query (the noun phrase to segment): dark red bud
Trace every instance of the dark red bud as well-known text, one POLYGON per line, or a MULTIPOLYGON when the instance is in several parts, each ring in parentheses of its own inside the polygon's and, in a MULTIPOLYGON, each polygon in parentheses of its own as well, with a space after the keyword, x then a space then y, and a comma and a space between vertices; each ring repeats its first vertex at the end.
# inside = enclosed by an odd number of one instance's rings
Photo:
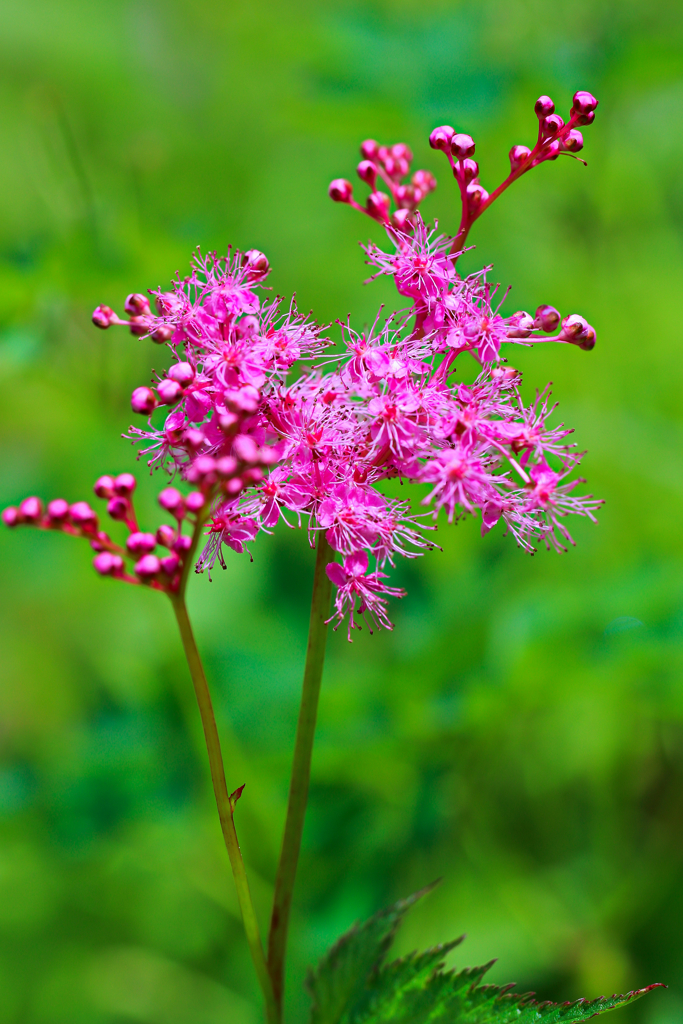
POLYGON ((598 101, 591 93, 584 91, 578 91, 574 94, 573 101, 573 110, 580 114, 587 114, 594 111, 598 105, 598 101))
POLYGON ((579 114, 574 116, 574 122, 579 125, 586 126, 590 124, 594 121, 596 112, 592 111, 584 114, 579 114))
POLYGON ((468 158, 461 161, 460 166, 461 174, 466 184, 468 183, 477 177, 479 170, 477 162, 474 160, 468 158))
POLYGON ((131 473, 122 473, 117 476, 114 481, 114 490, 116 495, 127 497, 133 493, 136 487, 136 479, 131 473))
POLYGON ((101 305, 96 307, 92 315, 92 321, 94 325, 101 329, 107 329, 116 320, 116 316, 111 308, 105 305, 101 305))
POLYGON ((542 305, 537 308, 534 321, 534 327, 546 333, 555 330, 559 324, 561 316, 558 310, 549 305, 542 305))
POLYGON ((113 498, 108 502, 107 511, 111 518, 117 521, 122 521, 126 519, 129 511, 129 505, 125 498, 118 496, 113 498))
POLYGON ((432 148, 446 152, 450 149, 451 142, 455 133, 451 126, 446 125, 435 128, 429 136, 429 143, 432 148))
POLYGON ((34 496, 25 498, 20 504, 19 509, 20 521, 31 524, 37 523, 41 518, 43 511, 43 504, 40 498, 34 496))
POLYGON ((540 121, 554 113, 555 109, 554 103, 550 97, 546 95, 542 95, 536 102, 534 108, 537 116, 540 121))
POLYGON ((106 475, 99 478, 96 482, 93 489, 96 496, 100 498, 111 498, 114 492, 114 481, 112 477, 106 475))
POLYGON ((378 191, 373 191, 368 197, 366 201, 366 209, 369 214, 380 221, 385 222, 388 218, 388 213, 390 206, 390 197, 385 193, 378 191))
POLYGON ((409 165, 413 159, 413 153, 405 143, 397 143, 392 146, 390 151, 393 158, 399 160, 405 160, 409 165))
POLYGON ((517 170, 527 159, 532 151, 526 145, 516 145, 511 148, 509 154, 510 164, 513 171, 517 170))
POLYGON ((426 170, 417 170, 413 175, 411 181, 415 187, 425 194, 434 190, 437 185, 436 179, 432 173, 426 170))
POLYGON ((174 328, 168 325, 162 324, 157 327, 151 332, 150 336, 153 341, 158 344, 164 343, 170 340, 174 333, 174 328))
POLYGON ((149 314, 151 310, 149 301, 145 295, 138 293, 133 293, 127 296, 124 306, 127 313, 134 317, 149 314))
POLYGON ((561 116, 557 114, 553 114, 544 119, 542 125, 543 135, 547 137, 557 134, 564 126, 564 122, 561 116))
POLYGON ((584 144, 582 133, 575 129, 571 129, 562 140, 562 148, 569 152, 578 152, 583 148, 584 144))
POLYGON ((254 249, 250 249, 243 254, 242 259, 242 265, 247 267, 247 275, 250 280, 257 280, 267 276, 270 270, 269 262, 266 256, 261 251, 254 249))
POLYGON ((461 160, 474 155, 475 149, 475 144, 473 139, 467 134, 458 133, 454 135, 451 141, 451 152, 454 157, 461 160))
POLYGON ((157 390, 160 404, 165 405, 173 404, 183 395, 183 388, 177 381, 167 378, 158 383, 157 390))
POLYGON ((175 543, 176 537, 176 532, 174 528, 167 524, 163 524, 156 530, 156 536, 157 542, 163 546, 170 548, 175 543))
POLYGON ((379 146, 378 142, 372 139, 368 139, 361 144, 360 151, 364 159, 369 160, 376 160, 378 157, 379 146))
POLYGON ((142 414, 150 414, 157 406, 157 399, 154 391, 150 388, 142 386, 135 389, 131 396, 131 407, 134 412, 142 414))
POLYGON ((371 160, 363 160, 358 164, 357 173, 360 179, 368 184, 373 189, 374 189, 377 176, 377 167, 371 160))
POLYGON ((172 365, 168 371, 168 378, 184 387, 186 387, 194 381, 195 377, 195 371, 192 365, 188 362, 181 362, 172 365))
POLYGON ((328 191, 328 195, 333 201, 338 202, 348 203, 352 196, 353 188, 350 182, 344 179, 335 179, 330 184, 328 191))
POLYGON ((66 517, 69 511, 69 507, 68 502, 64 499, 59 498, 51 501, 47 507, 47 515, 52 524, 57 524, 62 522, 66 517))

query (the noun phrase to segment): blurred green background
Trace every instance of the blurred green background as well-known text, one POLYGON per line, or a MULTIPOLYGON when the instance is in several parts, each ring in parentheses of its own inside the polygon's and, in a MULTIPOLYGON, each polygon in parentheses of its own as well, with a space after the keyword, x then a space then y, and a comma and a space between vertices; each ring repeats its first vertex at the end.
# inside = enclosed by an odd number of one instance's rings
MULTIPOLYGON (((591 89, 602 103, 586 138, 587 168, 563 159, 524 178, 475 229, 469 267, 495 262, 495 279, 513 285, 510 310, 546 303, 584 314, 599 332, 594 353, 550 346, 512 354, 529 394, 552 378, 564 421, 575 427, 591 491, 607 499, 598 526, 579 522, 572 552, 525 557, 498 528, 482 540, 475 521, 439 531, 443 552, 400 566, 393 579, 410 593, 393 608, 393 634, 331 637, 291 946, 290 1023, 306 1021, 303 971, 349 923, 442 875, 441 888, 412 913, 399 940, 400 951, 469 933, 455 964, 501 958, 490 976, 556 998, 592 997, 664 980, 671 987, 621 1012, 621 1021, 667 1024, 683 1020, 683 457, 681 284, 683 268, 683 16, 679 5, 661 0, 467 0, 209 3, 205 0, 2 0, 0 12, 0 375, 2 382, 0 498, 5 505, 29 494, 87 498, 98 474, 134 469, 134 451, 120 436, 130 423, 129 395, 168 355, 122 331, 97 332, 88 317, 99 301, 121 310, 126 293, 162 285, 187 267, 192 248, 260 247, 273 262, 272 285, 326 322, 350 313, 358 327, 393 295, 383 282, 362 287, 366 271, 358 244, 374 227, 325 196, 331 177, 352 176, 362 138, 408 142, 442 183, 423 211, 454 232, 457 200, 443 158, 427 146, 428 131, 443 121, 474 134, 485 187, 504 176, 509 146, 534 138, 533 101, 547 91, 565 114, 575 88, 591 89)), ((86 547, 63 536, 2 530, 0 737, 0 1024, 258 1024, 260 1010, 210 792, 197 715, 170 609, 159 595, 95 578, 86 547)), ((312 564, 303 534, 286 529, 254 545, 254 562, 232 555, 227 572, 191 584, 190 605, 211 678, 232 784, 247 783, 237 822, 264 923, 280 835, 303 658, 312 564)), ((142 473, 142 519, 155 526, 154 485, 142 473)))

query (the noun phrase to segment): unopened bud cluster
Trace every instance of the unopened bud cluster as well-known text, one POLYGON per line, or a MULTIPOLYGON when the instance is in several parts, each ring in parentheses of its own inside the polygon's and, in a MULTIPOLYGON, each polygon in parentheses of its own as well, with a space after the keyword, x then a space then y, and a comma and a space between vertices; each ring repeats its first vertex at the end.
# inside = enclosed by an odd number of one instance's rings
POLYGON ((158 496, 159 506, 173 517, 176 525, 163 524, 153 533, 140 531, 134 506, 135 477, 127 472, 114 477, 102 476, 94 484, 94 494, 105 501, 107 514, 114 521, 124 523, 129 533, 123 545, 117 544, 101 526, 98 514, 85 500, 70 504, 62 498, 54 499, 45 506, 40 498, 31 495, 18 505, 3 509, 2 516, 5 525, 12 527, 23 525, 58 531, 87 539, 96 553, 92 566, 101 575, 114 577, 133 584, 146 584, 155 589, 171 593, 177 590, 193 542, 191 534, 182 532, 186 523, 192 530, 198 518, 205 514, 211 498, 206 491, 197 490, 184 495, 174 487, 166 487, 158 496))
POLYGON ((365 140, 360 147, 362 159, 357 168, 358 177, 371 189, 364 207, 353 199, 353 185, 345 179, 335 179, 329 186, 329 195, 334 201, 346 203, 365 213, 385 226, 391 226, 401 231, 409 230, 414 223, 414 214, 423 198, 436 188, 436 180, 429 170, 417 170, 407 182, 403 180, 409 177, 413 154, 403 142, 386 147, 373 140, 365 140))

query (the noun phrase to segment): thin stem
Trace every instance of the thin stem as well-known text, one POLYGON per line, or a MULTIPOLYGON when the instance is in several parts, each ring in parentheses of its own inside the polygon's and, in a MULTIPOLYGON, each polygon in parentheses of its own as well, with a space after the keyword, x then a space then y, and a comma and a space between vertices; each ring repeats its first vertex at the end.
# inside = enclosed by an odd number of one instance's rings
POLYGON ((277 872, 268 946, 268 963, 281 1021, 284 989, 284 966, 289 919, 308 796, 313 745, 325 653, 331 592, 331 583, 324 569, 334 556, 323 531, 317 534, 317 550, 311 607, 307 652, 296 737, 288 804, 282 848, 277 872))
MULTIPOLYGON (((184 596, 188 572, 184 572, 177 592, 169 594, 177 620, 188 665, 194 686, 205 738, 213 787, 222 831, 234 878, 245 931, 253 962, 266 1005, 267 1021, 271 1024, 277 1024, 279 1016, 265 957, 234 822, 234 808, 242 790, 237 790, 231 795, 228 791, 219 738, 209 689, 187 611, 184 596)), ((187 556, 186 565, 192 565, 192 559, 203 524, 203 519, 198 518, 193 535, 193 544, 187 556)))

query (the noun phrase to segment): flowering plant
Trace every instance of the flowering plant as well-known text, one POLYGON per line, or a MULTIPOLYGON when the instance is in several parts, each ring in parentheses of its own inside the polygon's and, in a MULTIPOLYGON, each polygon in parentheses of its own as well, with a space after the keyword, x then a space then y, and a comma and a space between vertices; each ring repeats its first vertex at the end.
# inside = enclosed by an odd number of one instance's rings
MULTIPOLYGON (((270 264, 261 251, 195 254, 190 274, 153 293, 155 309, 141 292, 127 296, 124 319, 107 306, 96 307, 92 321, 102 330, 118 324, 169 349, 171 362, 163 376, 132 391, 131 408, 147 420, 127 433, 152 471, 162 469, 172 478, 157 497, 169 519, 152 532, 141 531, 134 508, 135 476, 101 476, 94 489, 111 519, 128 530, 124 544, 112 539, 87 501, 26 499, 2 512, 7 526, 30 525, 86 538, 96 553, 93 564, 98 574, 166 593, 176 616, 201 714, 219 816, 269 1024, 282 1022, 287 932, 308 793, 312 752, 328 625, 346 623, 347 636, 360 627, 392 629, 388 601, 406 593, 387 582, 397 555, 412 559, 435 547, 436 520, 479 514, 484 535, 499 523, 528 554, 539 544, 561 552, 574 542, 565 521, 570 514, 594 519, 600 500, 575 494, 580 454, 562 423, 553 425, 547 388, 525 405, 520 392, 521 374, 506 363, 504 344, 529 346, 550 341, 592 350, 596 332, 580 314, 562 315, 550 305, 506 315, 486 268, 463 277, 456 267, 473 223, 512 182, 537 164, 582 150, 581 128, 593 122, 597 101, 587 92, 576 92, 567 124, 546 95, 536 102, 539 135, 533 148, 517 145, 510 152, 510 174, 489 196, 480 183, 473 138, 442 125, 430 134, 430 144, 447 158, 461 196, 461 222, 454 238, 425 223, 418 207, 437 184, 425 169, 410 174, 412 155, 407 146, 363 142, 357 176, 371 189, 363 206, 354 199, 350 181, 334 179, 329 197, 365 213, 386 228, 388 252, 369 242, 364 251, 375 276, 391 275, 404 306, 361 332, 340 321, 341 346, 293 303, 263 295, 270 264), (262 944, 235 828, 235 808, 243 788, 228 788, 208 686, 184 601, 189 574, 225 569, 225 547, 240 553, 262 532, 271 533, 281 519, 290 527, 305 527, 316 558, 308 645, 287 813, 267 947, 262 944), (421 511, 391 493, 391 480, 422 485, 421 511), (456 378, 456 360, 468 352, 479 368, 469 385, 456 378)), ((479 984, 486 968, 444 972, 443 958, 456 942, 384 966, 394 931, 415 897, 394 906, 345 934, 309 976, 313 1024, 394 1021, 414 1022, 527 1018, 577 1021, 635 998, 648 989, 605 1000, 554 1005, 479 984)))

